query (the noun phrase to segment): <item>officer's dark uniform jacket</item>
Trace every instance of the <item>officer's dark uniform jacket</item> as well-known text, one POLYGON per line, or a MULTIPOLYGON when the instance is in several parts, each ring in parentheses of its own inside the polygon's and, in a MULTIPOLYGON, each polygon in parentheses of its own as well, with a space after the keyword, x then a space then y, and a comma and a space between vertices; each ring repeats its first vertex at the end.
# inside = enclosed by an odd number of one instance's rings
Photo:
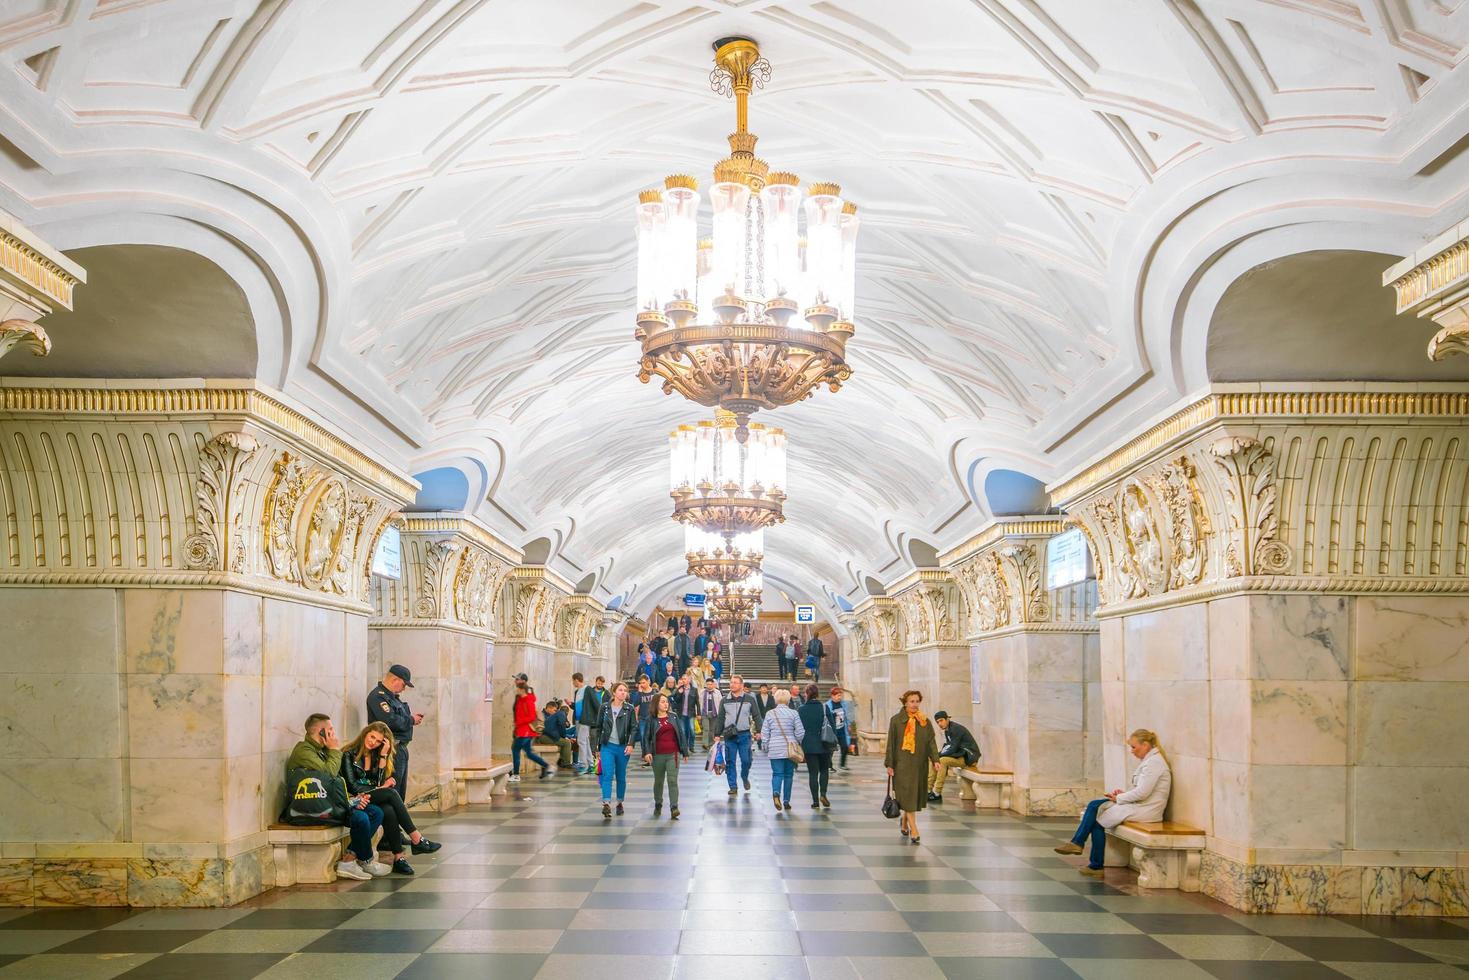
POLYGON ((367 708, 370 722, 384 722, 392 732, 397 744, 401 746, 412 741, 414 726, 411 708, 380 682, 367 697, 367 708))

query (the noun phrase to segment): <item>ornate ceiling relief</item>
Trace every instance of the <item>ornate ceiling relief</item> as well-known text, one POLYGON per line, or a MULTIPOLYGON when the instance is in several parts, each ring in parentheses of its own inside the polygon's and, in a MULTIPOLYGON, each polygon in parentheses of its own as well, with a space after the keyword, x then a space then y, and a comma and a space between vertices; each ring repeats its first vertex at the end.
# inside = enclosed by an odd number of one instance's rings
POLYGON ((0 388, 0 530, 0 580, 88 584, 211 585, 293 596, 360 609, 367 603, 370 541, 413 492, 413 483, 377 464, 365 464, 356 449, 250 382, 238 387, 176 388, 141 383, 135 388, 0 388))
POLYGON ((374 597, 375 615, 370 625, 376 628, 402 628, 430 626, 493 635, 500 629, 499 612, 504 585, 520 558, 520 552, 495 537, 477 521, 459 514, 419 514, 398 518, 402 533, 402 579, 375 579, 374 597))

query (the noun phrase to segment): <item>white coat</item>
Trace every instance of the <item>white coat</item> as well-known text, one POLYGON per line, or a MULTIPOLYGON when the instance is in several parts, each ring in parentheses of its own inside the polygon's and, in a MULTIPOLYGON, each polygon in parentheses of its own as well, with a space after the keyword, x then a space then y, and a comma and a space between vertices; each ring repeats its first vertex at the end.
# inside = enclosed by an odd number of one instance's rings
POLYGON ((1098 823, 1109 830, 1128 820, 1143 822, 1158 822, 1162 820, 1171 788, 1171 771, 1161 751, 1153 747, 1143 759, 1133 775, 1131 788, 1117 796, 1114 803, 1101 809, 1097 817, 1098 823))

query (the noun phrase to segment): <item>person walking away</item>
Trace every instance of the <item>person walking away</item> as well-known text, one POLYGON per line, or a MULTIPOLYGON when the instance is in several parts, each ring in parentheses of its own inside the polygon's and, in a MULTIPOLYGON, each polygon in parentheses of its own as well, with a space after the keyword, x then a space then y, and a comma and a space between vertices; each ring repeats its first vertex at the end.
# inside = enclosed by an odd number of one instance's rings
POLYGON ((393 768, 395 754, 391 730, 382 722, 372 722, 364 728, 358 736, 342 750, 342 776, 351 794, 367 794, 368 801, 382 811, 382 836, 378 847, 392 856, 391 869, 394 873, 411 876, 416 873, 405 857, 404 832, 414 855, 436 852, 443 845, 425 838, 417 829, 396 786, 393 768))
POLYGON ((798 669, 799 644, 796 634, 790 634, 787 638, 784 650, 785 666, 785 675, 790 681, 795 682, 799 680, 798 669))
POLYGON ((738 796, 736 784, 737 772, 747 794, 751 789, 749 775, 752 762, 752 741, 760 740, 763 712, 755 696, 745 689, 742 675, 731 674, 729 696, 722 701, 720 713, 715 716, 714 735, 723 742, 729 797, 738 796))
POLYGON ((979 746, 971 732, 964 726, 951 720, 946 711, 940 710, 933 715, 933 720, 945 737, 940 753, 939 764, 929 776, 929 790, 927 798, 929 802, 942 802, 943 787, 950 770, 957 768, 974 769, 980 757, 979 746))
POLYGON ((819 685, 820 681, 821 663, 825 655, 823 642, 818 635, 813 635, 806 645, 806 665, 812 672, 812 683, 819 685))
POLYGON ((805 731, 798 714, 790 706, 790 693, 781 688, 775 692, 776 708, 762 720, 762 742, 770 760, 772 775, 772 795, 777 814, 791 809, 790 799, 796 762, 793 757, 798 754, 805 731))
POLYGON ((512 773, 508 778, 508 782, 519 782, 522 754, 541 767, 540 779, 551 775, 549 764, 533 750, 533 743, 537 733, 535 726, 540 722, 534 691, 529 685, 527 674, 521 673, 515 677, 516 695, 513 704, 512 773))
POLYGON ((847 760, 852 738, 845 699, 845 693, 841 687, 833 687, 826 708, 828 719, 837 737, 838 742, 839 760, 838 769, 843 772, 849 771, 847 760))
POLYGON ((779 634, 776 640, 774 652, 777 663, 778 675, 778 680, 784 681, 786 677, 785 655, 786 643, 786 638, 785 634, 779 634))
POLYGON ((1088 865, 1078 870, 1084 875, 1103 877, 1106 831, 1128 820, 1143 822, 1159 822, 1163 818, 1171 788, 1171 770, 1156 733, 1146 729, 1137 729, 1128 736, 1127 745, 1130 753, 1141 762, 1133 775, 1131 787, 1125 791, 1117 789, 1106 794, 1104 798, 1091 801, 1084 811, 1077 831, 1070 842, 1054 848, 1058 854, 1073 855, 1082 853, 1082 842, 1091 837, 1091 849, 1088 865))
POLYGON ((627 781, 627 761, 638 739, 639 727, 636 708, 628 701, 628 689, 626 683, 618 682, 613 686, 611 699, 605 706, 595 740, 600 763, 600 787, 602 795, 602 814, 605 820, 612 817, 612 791, 614 779, 616 783, 616 814, 623 815, 627 781))
POLYGON ((915 845, 920 842, 917 814, 926 806, 927 770, 937 767, 939 758, 937 741, 930 720, 921 712, 922 694, 914 689, 902 695, 902 709, 890 719, 885 762, 888 776, 892 779, 892 794, 901 809, 900 832, 915 845))
POLYGON ((655 701, 656 706, 647 722, 640 726, 641 742, 644 760, 652 766, 654 782, 654 816, 661 814, 665 783, 667 784, 670 806, 670 819, 679 819, 679 786, 678 781, 680 761, 688 759, 691 753, 692 741, 671 711, 669 696, 660 694, 655 701))
POLYGON ((393 734, 397 754, 394 765, 399 793, 404 799, 408 800, 409 744, 413 738, 414 726, 423 722, 423 713, 414 713, 401 698, 402 691, 413 686, 409 669, 401 664, 391 665, 383 678, 367 697, 366 704, 368 722, 383 722, 393 734))
MULTIPOLYGON (((318 772, 341 781, 344 796, 348 797, 348 817, 349 839, 348 852, 336 867, 337 876, 359 880, 367 880, 389 874, 391 868, 376 861, 373 845, 373 838, 383 819, 381 808, 371 804, 366 793, 351 795, 346 789, 346 781, 341 779, 342 751, 329 716, 314 712, 306 719, 303 739, 294 746, 285 763, 285 770, 288 777, 292 770, 305 770, 318 772)), ((292 788, 287 784, 288 805, 292 788)))
POLYGON ((706 678, 700 697, 701 701, 699 712, 701 720, 701 740, 703 749, 707 751, 712 747, 714 739, 714 720, 721 712, 723 696, 713 676, 706 678))
POLYGON ((818 689, 814 683, 807 687, 805 702, 796 710, 804 732, 801 744, 805 755, 812 809, 829 808, 828 791, 832 754, 836 746, 835 738, 829 744, 825 739, 828 728, 825 705, 820 701, 818 689))
POLYGON ((694 650, 692 638, 689 634, 688 627, 682 626, 679 631, 674 644, 673 656, 674 663, 673 670, 676 676, 681 676, 687 670, 691 663, 694 650))
POLYGON ((537 740, 557 748, 558 754, 557 769, 568 769, 572 767, 574 743, 570 724, 565 714, 561 703, 554 699, 548 702, 543 712, 543 731, 537 740))
POLYGON ((606 695, 605 680, 601 675, 594 679, 594 686, 583 686, 577 708, 578 766, 580 774, 586 774, 595 770, 595 757, 592 746, 593 742, 593 732, 600 724, 600 717, 606 695))

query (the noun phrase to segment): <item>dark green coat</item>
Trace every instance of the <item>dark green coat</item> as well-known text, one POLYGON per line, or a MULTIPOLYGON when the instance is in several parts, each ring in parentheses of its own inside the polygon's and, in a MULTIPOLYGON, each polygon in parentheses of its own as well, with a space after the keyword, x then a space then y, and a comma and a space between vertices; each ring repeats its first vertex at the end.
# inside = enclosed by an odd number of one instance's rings
POLYGON ((893 795, 903 811, 912 813, 926 808, 928 785, 928 774, 939 759, 939 749, 935 735, 935 725, 931 718, 927 718, 927 725, 915 725, 915 752, 905 752, 901 747, 907 720, 907 710, 900 710, 890 721, 887 735, 885 766, 894 770, 893 795))

